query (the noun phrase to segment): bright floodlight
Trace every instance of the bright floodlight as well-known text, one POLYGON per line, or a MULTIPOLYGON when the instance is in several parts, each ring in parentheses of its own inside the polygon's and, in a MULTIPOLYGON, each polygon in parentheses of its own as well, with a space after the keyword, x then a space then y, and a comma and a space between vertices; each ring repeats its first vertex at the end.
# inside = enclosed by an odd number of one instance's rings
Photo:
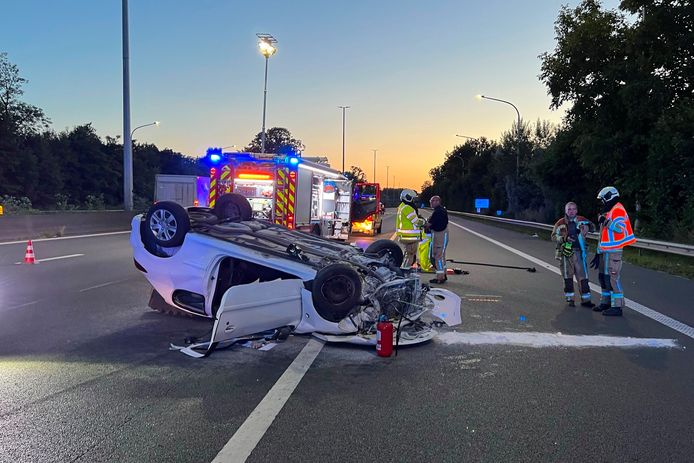
POLYGON ((478 95, 475 95, 475 98, 478 100, 482 100, 480 99, 484 98, 484 96, 480 94, 476 94, 478 95))
POLYGON ((256 34, 259 40, 258 45, 261 53, 264 57, 268 58, 276 53, 277 49, 275 45, 277 41, 272 35, 268 34, 256 34))
POLYGON ((160 121, 154 121, 154 123, 157 127, 158 126, 160 125, 160 121))

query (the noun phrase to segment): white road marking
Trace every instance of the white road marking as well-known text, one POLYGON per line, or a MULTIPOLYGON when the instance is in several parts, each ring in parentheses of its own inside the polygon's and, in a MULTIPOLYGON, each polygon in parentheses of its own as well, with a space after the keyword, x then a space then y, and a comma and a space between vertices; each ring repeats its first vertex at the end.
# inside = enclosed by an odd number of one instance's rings
POLYGON ((79 290, 79 292, 83 292, 91 290, 100 288, 114 284, 116 284, 124 282, 129 280, 131 278, 127 278, 127 279, 116 280, 97 285, 86 288, 79 290))
POLYGON ((680 348, 675 339, 643 338, 621 337, 597 335, 568 335, 560 333, 525 332, 449 332, 439 334, 434 341, 449 345, 454 344, 480 345, 491 344, 512 345, 536 348, 559 347, 593 348, 602 347, 634 348, 639 347, 662 348, 680 348))
MULTIPOLYGON (((82 235, 69 236, 61 237, 49 238, 31 239, 32 243, 39 242, 48 241, 63 240, 84 238, 106 236, 116 235, 130 233, 130 229, 126 231, 110 232, 82 235)), ((0 242, 0 246, 4 245, 19 244, 26 244, 29 239, 24 240, 5 242, 0 242)))
POLYGON ((306 345, 279 379, 232 437, 214 459, 212 463, 228 463, 245 462, 264 435, 295 389, 323 347, 323 343, 312 338, 306 345))
MULTIPOLYGON (((50 258, 40 259, 36 259, 36 262, 43 262, 57 260, 65 259, 84 256, 84 254, 73 254, 71 255, 59 256, 50 258)), ((15 262, 16 265, 20 265, 24 262, 15 262)))
POLYGON ((11 307, 10 307, 6 310, 11 310, 29 306, 32 305, 36 304, 41 301, 39 300, 35 300, 37 301, 34 301, 11 307))
MULTIPOLYGON (((625 306, 643 315, 691 338, 694 339, 694 328, 686 324, 640 304, 628 298, 624 298, 625 306)), ((541 260, 493 239, 472 230, 456 223, 450 222, 451 224, 464 230, 478 237, 488 241, 504 249, 528 260, 556 274, 561 275, 561 271, 556 267, 541 260)), ((601 288, 597 285, 591 282, 590 285, 591 290, 599 294, 601 293, 601 288)))
POLYGON ((488 295, 470 294, 465 294, 466 297, 473 297, 492 298, 502 298, 502 296, 494 295, 488 295))

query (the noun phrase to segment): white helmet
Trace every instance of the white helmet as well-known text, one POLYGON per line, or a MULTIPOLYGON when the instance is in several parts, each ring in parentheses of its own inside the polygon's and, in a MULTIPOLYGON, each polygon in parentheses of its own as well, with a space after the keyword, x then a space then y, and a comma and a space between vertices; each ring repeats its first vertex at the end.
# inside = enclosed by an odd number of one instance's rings
POLYGON ((604 203, 606 203, 615 198, 619 197, 619 192, 614 186, 608 186, 601 189, 596 198, 600 200, 604 203))
POLYGON ((400 196, 400 200, 406 202, 413 202, 417 195, 417 194, 414 190, 408 189, 404 189, 403 191, 402 189, 400 196))

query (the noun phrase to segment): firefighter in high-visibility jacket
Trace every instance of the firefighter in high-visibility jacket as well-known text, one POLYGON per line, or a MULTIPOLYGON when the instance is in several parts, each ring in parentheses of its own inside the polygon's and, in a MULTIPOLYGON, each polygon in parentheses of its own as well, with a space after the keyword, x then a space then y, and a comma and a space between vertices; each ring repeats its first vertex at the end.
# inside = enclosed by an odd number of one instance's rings
POLYGON ((556 222, 552 231, 552 240, 557 243, 556 259, 560 260, 562 275, 564 283, 564 294, 567 304, 571 307, 575 307, 574 275, 579 284, 580 290, 581 306, 588 308, 596 307, 591 301, 586 258, 587 254, 587 247, 586 236, 595 226, 585 217, 578 215, 577 203, 569 202, 565 205, 565 215, 556 222))
POLYGON ((416 261, 418 244, 422 237, 424 221, 418 214, 418 210, 415 204, 416 193, 414 190, 406 189, 402 191, 400 196, 401 202, 398 208, 396 219, 396 236, 405 249, 402 267, 409 268, 413 266, 416 261))
POLYGON ((602 210, 598 220, 599 226, 599 241, 597 253, 591 263, 591 267, 599 270, 599 279, 601 287, 601 303, 592 310, 601 311, 604 316, 622 316, 622 310, 624 306, 624 296, 620 278, 620 274, 622 266, 622 252, 623 248, 636 242, 630 221, 627 212, 619 201, 619 193, 616 188, 609 186, 599 191, 597 198, 602 202, 602 210))

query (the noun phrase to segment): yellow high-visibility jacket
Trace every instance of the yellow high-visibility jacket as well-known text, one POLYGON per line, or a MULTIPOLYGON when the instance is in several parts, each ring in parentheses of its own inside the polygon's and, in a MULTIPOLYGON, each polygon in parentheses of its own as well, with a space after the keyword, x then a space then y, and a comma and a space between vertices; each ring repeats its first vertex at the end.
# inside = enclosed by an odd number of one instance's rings
POLYGON ((421 227, 421 220, 413 207, 403 202, 399 205, 396 220, 396 234, 399 240, 403 242, 411 242, 420 241, 422 232, 421 227))

